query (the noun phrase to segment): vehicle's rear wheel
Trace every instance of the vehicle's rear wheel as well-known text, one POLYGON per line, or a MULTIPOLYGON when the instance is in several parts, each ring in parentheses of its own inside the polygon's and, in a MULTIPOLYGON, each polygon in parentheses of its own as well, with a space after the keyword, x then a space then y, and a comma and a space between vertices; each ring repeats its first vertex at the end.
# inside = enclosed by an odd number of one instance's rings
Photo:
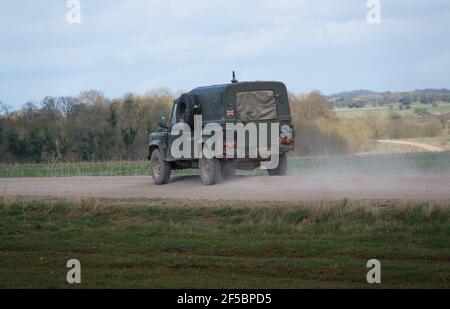
POLYGON ((167 184, 170 178, 171 172, 171 166, 169 162, 164 161, 160 151, 157 149, 153 151, 150 162, 151 170, 151 174, 155 184, 160 185, 167 184))
POLYGON ((276 169, 268 169, 268 174, 271 176, 285 176, 287 173, 288 166, 287 157, 286 153, 279 155, 279 163, 276 169))
POLYGON ((220 180, 221 176, 221 162, 217 159, 213 159, 201 158, 199 161, 199 166, 200 176, 202 181, 204 185, 213 185, 217 184, 220 180))
POLYGON ((236 172, 235 168, 230 165, 226 163, 223 163, 221 167, 222 178, 225 180, 229 180, 235 177, 236 172))

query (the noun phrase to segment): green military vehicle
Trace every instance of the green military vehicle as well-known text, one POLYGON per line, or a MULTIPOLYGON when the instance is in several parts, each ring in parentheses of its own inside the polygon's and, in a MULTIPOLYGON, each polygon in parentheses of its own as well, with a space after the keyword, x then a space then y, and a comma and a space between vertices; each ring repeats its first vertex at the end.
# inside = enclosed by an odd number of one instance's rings
MULTIPOLYGON (((261 163, 268 160, 259 157, 230 158, 224 155, 222 158, 216 157, 210 159, 190 157, 179 158, 173 155, 171 147, 177 137, 171 134, 172 128, 178 123, 184 123, 194 128, 194 115, 202 115, 202 126, 212 123, 220 124, 225 132, 226 125, 241 123, 245 125, 252 123, 258 124, 265 123, 269 126, 273 123, 279 123, 279 135, 276 139, 279 143, 279 165, 275 168, 267 170, 270 176, 284 176, 287 171, 287 158, 286 153, 294 149, 294 135, 286 86, 280 82, 237 82, 233 71, 233 79, 231 83, 197 88, 183 95, 174 101, 171 118, 168 122, 165 117, 161 117, 158 129, 149 135, 149 151, 148 158, 151 168, 151 174, 156 185, 168 184, 172 170, 199 168, 201 180, 206 185, 213 185, 221 181, 234 176, 235 170, 252 170, 260 167, 261 163)), ((226 140, 223 149, 226 154, 226 147, 236 147, 236 144, 230 145, 226 140)))

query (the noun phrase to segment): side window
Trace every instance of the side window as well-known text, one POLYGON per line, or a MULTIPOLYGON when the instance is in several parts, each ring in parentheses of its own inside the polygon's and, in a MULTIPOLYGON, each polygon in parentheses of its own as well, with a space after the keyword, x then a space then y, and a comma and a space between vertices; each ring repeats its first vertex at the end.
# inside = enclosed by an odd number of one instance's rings
POLYGON ((177 117, 178 111, 177 113, 179 103, 177 102, 175 103, 174 104, 172 112, 171 119, 170 123, 172 127, 174 125, 177 123, 177 117))
POLYGON ((185 121, 186 113, 186 105, 183 101, 182 103, 177 104, 177 111, 176 116, 177 114, 177 122, 179 122, 180 123, 185 121))

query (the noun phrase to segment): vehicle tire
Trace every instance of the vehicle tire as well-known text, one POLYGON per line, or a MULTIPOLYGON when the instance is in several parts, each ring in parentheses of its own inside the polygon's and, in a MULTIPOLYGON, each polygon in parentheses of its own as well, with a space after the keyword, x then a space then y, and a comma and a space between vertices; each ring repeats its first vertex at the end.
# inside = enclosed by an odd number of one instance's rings
POLYGON ((151 169, 151 173, 153 180, 156 185, 160 185, 167 184, 170 178, 171 172, 171 167, 170 163, 166 162, 163 158, 159 149, 157 149, 153 151, 150 162, 151 169))
POLYGON ((204 185, 214 185, 218 183, 220 181, 221 177, 221 162, 217 159, 212 159, 202 158, 200 159, 199 160, 199 166, 200 176, 202 181, 204 185))
POLYGON ((284 176, 287 174, 288 164, 287 157, 286 153, 279 155, 279 163, 277 168, 273 169, 268 169, 268 174, 271 176, 284 176))
POLYGON ((222 178, 225 180, 229 180, 235 177, 236 172, 235 168, 230 165, 226 163, 223 163, 221 167, 222 178))

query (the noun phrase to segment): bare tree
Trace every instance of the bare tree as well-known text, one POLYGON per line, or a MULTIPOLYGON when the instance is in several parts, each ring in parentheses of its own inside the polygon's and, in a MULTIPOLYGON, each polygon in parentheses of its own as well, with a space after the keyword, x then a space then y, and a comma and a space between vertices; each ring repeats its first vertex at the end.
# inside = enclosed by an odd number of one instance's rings
POLYGON ((1 101, 0 102, 0 115, 3 116, 8 115, 9 113, 9 108, 6 104, 1 101))

